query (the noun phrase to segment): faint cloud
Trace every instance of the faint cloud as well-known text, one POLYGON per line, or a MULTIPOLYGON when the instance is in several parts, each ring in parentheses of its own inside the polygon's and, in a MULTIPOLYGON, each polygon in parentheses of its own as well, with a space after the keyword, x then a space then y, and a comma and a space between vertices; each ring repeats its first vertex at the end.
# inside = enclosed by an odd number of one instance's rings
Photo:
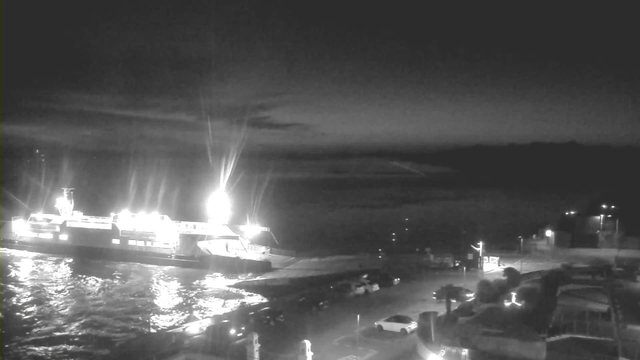
POLYGON ((269 116, 255 116, 246 120, 246 125, 248 129, 263 130, 283 131, 288 130, 304 130, 308 129, 308 125, 300 123, 292 122, 281 122, 276 120, 269 116))

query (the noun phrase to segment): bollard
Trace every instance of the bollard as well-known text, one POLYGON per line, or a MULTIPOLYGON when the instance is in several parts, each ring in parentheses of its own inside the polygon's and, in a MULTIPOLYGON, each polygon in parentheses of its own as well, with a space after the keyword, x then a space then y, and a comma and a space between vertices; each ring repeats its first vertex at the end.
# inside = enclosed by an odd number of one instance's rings
POLYGON ((313 356, 313 352, 311 350, 311 342, 308 340, 302 340, 300 344, 299 354, 298 356, 298 360, 312 360, 313 356))
POLYGON ((435 322, 439 312, 433 311, 428 311, 420 314, 418 322, 418 334, 423 341, 427 341, 432 343, 436 343, 435 322))
POLYGON ((247 360, 259 360, 259 351, 260 345, 258 339, 259 339, 258 334, 254 332, 251 332, 248 334, 246 346, 247 352, 247 360))

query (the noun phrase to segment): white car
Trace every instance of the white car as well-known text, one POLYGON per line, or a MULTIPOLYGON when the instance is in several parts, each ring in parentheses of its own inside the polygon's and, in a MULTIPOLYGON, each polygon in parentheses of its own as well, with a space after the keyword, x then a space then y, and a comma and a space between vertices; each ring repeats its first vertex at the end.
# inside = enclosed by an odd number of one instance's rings
POLYGON ((365 279, 360 282, 364 285, 365 294, 372 293, 379 290, 380 288, 378 284, 369 280, 365 279))
POLYGON ((408 334, 416 330, 418 326, 417 322, 412 319, 408 316, 400 315, 395 315, 388 318, 380 320, 375 323, 375 326, 378 331, 390 331, 399 332, 403 334, 408 334))

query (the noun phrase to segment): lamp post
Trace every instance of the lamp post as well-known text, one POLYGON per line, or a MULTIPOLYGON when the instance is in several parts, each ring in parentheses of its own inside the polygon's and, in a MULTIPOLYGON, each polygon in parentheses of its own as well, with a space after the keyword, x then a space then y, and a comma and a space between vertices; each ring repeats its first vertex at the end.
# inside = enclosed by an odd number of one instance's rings
POLYGON ((481 241, 478 242, 478 247, 476 247, 472 245, 470 245, 473 249, 479 252, 479 260, 480 268, 483 272, 483 242, 481 241))
POLYGON ((359 359, 360 352, 359 343, 360 322, 360 314, 357 314, 357 320, 356 339, 356 348, 357 354, 356 358, 359 359))
POLYGON ((523 237, 521 236, 519 236, 520 244, 520 254, 523 254, 523 237))

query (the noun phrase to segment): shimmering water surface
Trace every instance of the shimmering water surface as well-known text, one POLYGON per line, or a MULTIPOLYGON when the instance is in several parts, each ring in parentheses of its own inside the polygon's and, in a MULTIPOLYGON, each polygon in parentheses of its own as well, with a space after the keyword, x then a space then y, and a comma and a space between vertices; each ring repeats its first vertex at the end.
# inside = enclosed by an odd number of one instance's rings
POLYGON ((263 296, 228 287, 242 278, 230 278, 221 274, 199 270, 54 256, 8 249, 0 249, 1 289, 1 328, 2 359, 100 359, 106 357, 117 343, 142 333, 156 331, 182 324, 193 317, 203 318, 232 311, 242 303, 253 304, 267 301, 263 296))

